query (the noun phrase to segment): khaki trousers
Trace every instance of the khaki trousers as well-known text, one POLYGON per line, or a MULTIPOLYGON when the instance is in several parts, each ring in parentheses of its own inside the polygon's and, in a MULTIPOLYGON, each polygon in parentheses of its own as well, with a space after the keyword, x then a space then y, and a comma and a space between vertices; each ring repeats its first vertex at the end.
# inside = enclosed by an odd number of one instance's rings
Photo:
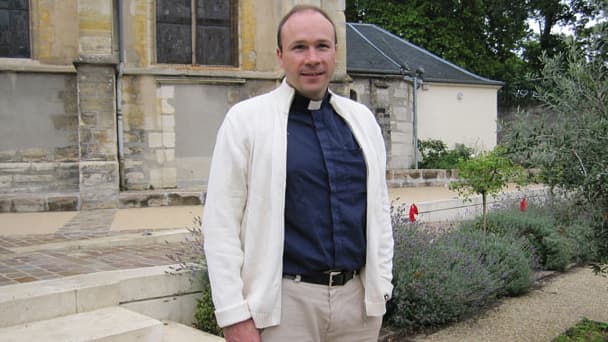
POLYGON ((364 290, 359 275, 355 277, 344 285, 331 287, 324 285, 311 284, 290 279, 282 279, 282 312, 280 325, 266 328, 261 331, 262 342, 366 342, 377 341, 382 322, 382 317, 369 317, 365 315, 364 290))

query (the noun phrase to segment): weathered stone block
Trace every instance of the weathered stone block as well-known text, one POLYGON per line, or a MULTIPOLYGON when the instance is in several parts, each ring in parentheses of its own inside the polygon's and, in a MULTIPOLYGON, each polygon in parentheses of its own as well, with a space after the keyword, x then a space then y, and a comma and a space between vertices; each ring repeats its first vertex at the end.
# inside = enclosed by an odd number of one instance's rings
POLYGON ((163 131, 174 131, 175 127, 175 116, 173 115, 161 115, 161 122, 163 131))
POLYGON ((173 205, 201 205, 201 195, 200 193, 184 194, 175 193, 173 194, 169 194, 168 199, 168 205, 172 206, 173 205))
POLYGON ((5 151, 0 151, 0 162, 5 162, 16 161, 22 157, 18 154, 16 150, 7 150, 5 151))
POLYGON ((422 171, 422 178, 426 180, 429 179, 434 179, 438 177, 438 170, 428 169, 422 171))
POLYGON ((49 184, 53 182, 54 180, 54 176, 52 175, 42 174, 38 174, 36 175, 15 175, 14 178, 14 182, 18 184, 30 184, 34 185, 42 183, 45 184, 49 184))
POLYGON ((78 160, 78 146, 75 145, 71 146, 61 147, 55 148, 54 155, 55 155, 54 160, 59 161, 74 161, 78 160))
POLYGON ((168 148, 175 148, 175 143, 176 139, 175 134, 174 132, 163 132, 162 135, 163 147, 168 148))
POLYGON ((79 195, 73 195, 69 196, 49 196, 47 199, 48 211, 74 211, 79 210, 79 195))
POLYGON ((29 170, 34 173, 48 173, 52 174, 57 169, 58 165, 57 163, 47 162, 42 162, 40 163, 32 163, 30 168, 29 170))
POLYGON ((81 210, 100 209, 110 209, 117 208, 118 202, 118 187, 114 190, 100 190, 96 189, 95 191, 81 191, 81 210))
POLYGON ((45 211, 46 207, 45 206, 45 199, 38 197, 31 198, 17 198, 13 199, 13 212, 34 212, 45 211))
POLYGON ((163 147, 163 134, 158 132, 150 132, 148 135, 148 147, 151 148, 158 148, 163 147))
POLYGON ((175 112, 175 108, 173 104, 173 99, 161 99, 161 113, 166 114, 174 114, 175 112))
POLYGON ((0 198, 0 213, 8 213, 12 211, 12 200, 4 198, 0 198))
POLYGON ((7 189, 8 189, 11 187, 13 179, 13 176, 5 175, 0 175, 0 191, 7 189))
POLYGON ((28 148, 30 149, 25 149, 21 151, 21 155, 24 161, 47 161, 52 160, 52 156, 50 154, 48 150, 40 148, 28 148))

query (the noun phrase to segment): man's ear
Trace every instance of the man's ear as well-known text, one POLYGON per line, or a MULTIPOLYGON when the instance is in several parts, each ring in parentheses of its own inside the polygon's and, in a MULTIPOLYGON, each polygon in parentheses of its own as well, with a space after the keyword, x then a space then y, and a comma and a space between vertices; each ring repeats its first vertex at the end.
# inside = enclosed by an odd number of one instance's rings
POLYGON ((279 47, 277 47, 276 52, 278 61, 281 67, 283 67, 282 53, 282 49, 279 47))

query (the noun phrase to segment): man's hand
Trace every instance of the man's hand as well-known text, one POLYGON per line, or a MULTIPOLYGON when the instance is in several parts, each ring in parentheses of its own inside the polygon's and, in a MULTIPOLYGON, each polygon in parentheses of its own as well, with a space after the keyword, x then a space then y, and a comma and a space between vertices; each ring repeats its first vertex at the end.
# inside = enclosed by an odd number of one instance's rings
POLYGON ((223 331, 226 342, 261 342, 260 334, 258 329, 256 328, 252 319, 247 320, 225 327, 223 331))

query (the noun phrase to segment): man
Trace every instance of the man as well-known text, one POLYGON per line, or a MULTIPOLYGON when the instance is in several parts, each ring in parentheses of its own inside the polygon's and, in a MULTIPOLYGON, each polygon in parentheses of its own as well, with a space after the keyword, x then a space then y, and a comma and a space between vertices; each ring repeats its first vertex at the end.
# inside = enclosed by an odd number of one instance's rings
POLYGON ((380 130, 372 114, 365 106, 332 93, 327 89, 336 65, 336 29, 329 16, 317 7, 300 5, 293 8, 279 24, 277 35, 277 57, 286 77, 277 89, 237 104, 229 111, 219 130, 211 167, 203 225, 206 256, 218 324, 223 327, 226 341, 376 341, 386 303, 391 294, 393 240, 385 175, 385 148, 380 130))

